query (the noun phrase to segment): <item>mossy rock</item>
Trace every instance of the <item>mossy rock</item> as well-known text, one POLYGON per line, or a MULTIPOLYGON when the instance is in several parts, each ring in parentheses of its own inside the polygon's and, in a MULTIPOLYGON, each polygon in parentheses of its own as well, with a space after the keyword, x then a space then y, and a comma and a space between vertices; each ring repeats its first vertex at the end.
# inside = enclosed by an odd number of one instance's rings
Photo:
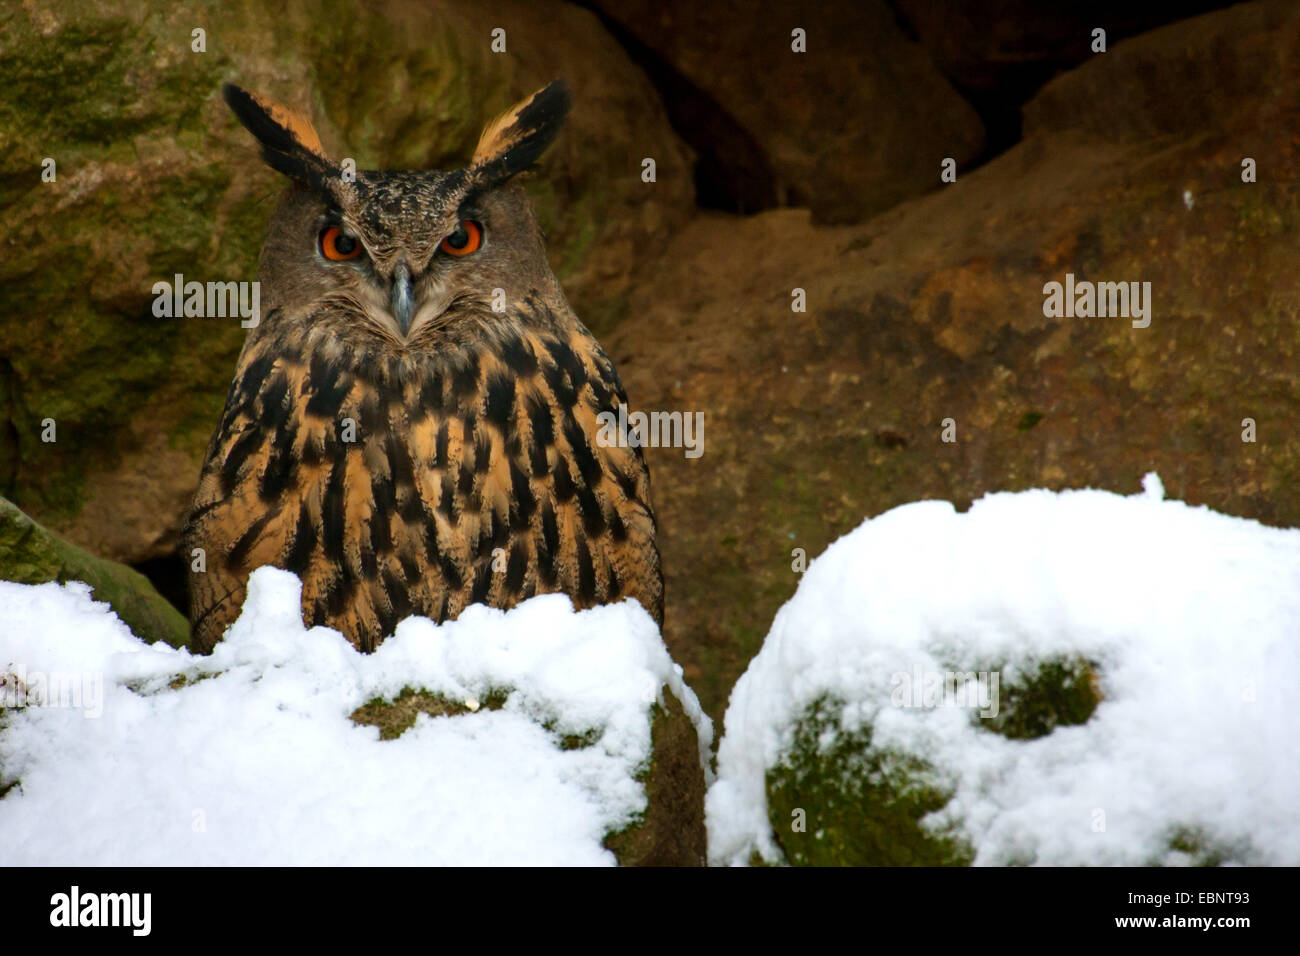
POLYGON ((414 725, 419 714, 435 717, 457 716, 484 710, 498 710, 504 705, 508 692, 495 689, 481 702, 474 698, 461 701, 453 700, 443 695, 407 686, 394 699, 374 698, 355 710, 350 716, 354 723, 379 727, 381 740, 394 740, 414 725))
MULTIPOLYGON (((706 847, 704 819, 705 782, 696 729, 675 697, 664 688, 665 706, 652 706, 652 757, 637 778, 646 788, 648 809, 631 825, 605 838, 604 844, 623 866, 703 866, 706 847)), ((379 727, 381 740, 394 740, 413 726, 420 712, 435 718, 463 715, 504 706, 509 690, 494 687, 482 700, 459 701, 426 690, 405 687, 395 699, 374 698, 355 710, 350 717, 356 723, 379 727)), ((596 733, 559 735, 560 749, 574 750, 595 744, 596 733)))
MULTIPOLYGON (((953 792, 940 770, 914 755, 874 747, 870 724, 849 731, 840 727, 841 703, 824 696, 812 704, 796 723, 791 746, 781 761, 769 770, 766 781, 770 824, 788 863, 796 865, 969 865, 975 853, 957 836, 921 825, 927 815, 943 809, 953 792)), ((1014 668, 965 668, 969 673, 996 671, 1014 676, 999 685, 997 716, 985 717, 975 710, 971 719, 982 729, 1019 741, 1045 737, 1058 727, 1085 724, 1102 700, 1096 663, 1074 655, 1029 662, 1014 668)), ((1193 859, 1216 859, 1214 853, 1170 843, 1193 859)))
MULTIPOLYGON (((1059 726, 1082 725, 1091 718, 1102 698, 1096 664, 1080 657, 1064 657, 1017 666, 1017 678, 1000 684, 998 714, 984 718, 976 711, 973 719, 977 726, 1012 739, 1025 740, 1046 736, 1059 726)), ((1008 668, 983 669, 994 670, 1006 675, 1008 668)))
POLYGON ((706 836, 704 816, 705 776, 700 760, 699 741, 695 727, 677 698, 665 687, 663 694, 665 704, 652 707, 652 755, 650 763, 638 777, 647 789, 648 809, 633 825, 606 838, 605 843, 623 865, 650 866, 701 866, 705 864, 706 836))
POLYGON ((1170 827, 1168 842, 1169 849, 1175 856, 1173 861, 1166 859, 1148 861, 1147 865, 1155 866, 1172 862, 1176 864, 1203 868, 1236 865, 1256 866, 1261 865, 1258 852, 1253 849, 1248 841, 1238 841, 1226 842, 1206 832, 1205 828, 1197 825, 1176 824, 1170 827))
POLYGON ((972 849, 955 836, 921 826, 922 818, 944 807, 952 794, 936 769, 914 756, 874 747, 870 724, 847 732, 840 728, 839 714, 842 704, 824 697, 810 705, 796 723, 792 743, 784 758, 766 773, 769 820, 776 840, 789 864, 803 866, 968 866, 975 856, 972 849))
POLYGON ((576 94, 568 128, 543 159, 543 172, 528 184, 550 239, 550 258, 582 317, 612 322, 629 269, 665 242, 691 211, 693 194, 687 150, 675 136, 649 83, 589 12, 570 5, 410 3, 405 0, 317 0, 275 7, 249 0, 191 0, 145 10, 127 0, 6 5, 0 18, 0 311, 0 493, 67 538, 107 558, 134 563, 172 553, 245 335, 237 319, 160 319, 152 314, 153 285, 180 273, 189 281, 250 281, 257 278, 258 251, 284 179, 269 169, 218 95, 222 81, 234 81, 311 113, 327 148, 365 168, 455 168, 467 161, 483 123, 558 76, 567 76, 576 94), (641 155, 657 158, 658 182, 647 186, 638 175, 641 155), (493 28, 507 30, 507 53, 491 51, 493 28), (57 424, 57 442, 41 439, 48 419, 57 424), (41 179, 45 159, 54 160, 55 181, 41 179), (204 51, 195 51, 193 30, 206 30, 204 51))
POLYGON ((26 584, 82 580, 91 586, 94 599, 108 603, 135 635, 150 643, 160 641, 178 648, 189 647, 189 627, 184 617, 161 596, 144 576, 126 566, 97 558, 41 526, 6 499, 0 497, 0 579, 26 584))

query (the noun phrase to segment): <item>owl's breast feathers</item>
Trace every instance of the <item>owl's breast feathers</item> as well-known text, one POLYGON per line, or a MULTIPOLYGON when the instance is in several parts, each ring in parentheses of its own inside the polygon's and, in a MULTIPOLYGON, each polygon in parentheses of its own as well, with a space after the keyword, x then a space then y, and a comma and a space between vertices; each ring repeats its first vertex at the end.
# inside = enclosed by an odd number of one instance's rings
POLYGON ((518 330, 472 347, 440 353, 351 352, 307 327, 251 342, 243 356, 204 467, 186 533, 186 553, 202 548, 207 568, 190 573, 195 648, 209 651, 239 613, 249 572, 262 565, 278 566, 301 576, 303 620, 336 628, 362 650, 371 650, 406 616, 418 614, 445 621, 473 602, 507 608, 538 593, 563 592, 582 608, 634 596, 662 624, 662 584, 647 470, 639 448, 599 440, 598 415, 627 402, 612 363, 592 336, 579 326, 569 332, 518 330))

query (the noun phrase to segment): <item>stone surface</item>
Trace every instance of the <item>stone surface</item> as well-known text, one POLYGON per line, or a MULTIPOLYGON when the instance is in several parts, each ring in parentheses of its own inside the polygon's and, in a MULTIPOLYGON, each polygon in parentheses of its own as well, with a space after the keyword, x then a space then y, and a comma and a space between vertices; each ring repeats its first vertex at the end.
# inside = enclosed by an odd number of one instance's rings
MULTIPOLYGON (((1095 57, 1046 85, 1025 108, 1024 133, 1029 138, 1069 132, 1107 141, 1132 142, 1164 136, 1187 137, 1217 131, 1240 136, 1243 149, 1258 141, 1251 132, 1286 121, 1300 103, 1300 72, 1292 56, 1300 29, 1300 12, 1285 0, 1265 0, 1185 20, 1120 43, 1104 57, 1095 57)), ((1266 179, 1294 181, 1294 166, 1273 165, 1266 179)))
POLYGON ((1017 105, 1056 73, 1073 68, 1093 58, 1093 29, 1105 29, 1108 50, 1121 40, 1159 27, 1174 20, 1232 4, 1231 0, 1182 0, 1177 4, 1135 4, 1128 0, 1097 0, 1076 4, 1046 4, 1038 0, 949 0, 939 5, 930 0, 889 0, 901 20, 949 78, 975 100, 992 95, 1017 105))
POLYGON ((173 551, 203 453, 221 410, 243 334, 236 319, 155 319, 151 286, 178 273, 200 281, 252 281, 266 223, 282 185, 219 98, 219 86, 229 79, 310 112, 328 150, 355 158, 359 167, 449 167, 466 161, 485 121, 561 74, 575 90, 575 109, 530 188, 551 241, 552 263, 587 324, 600 331, 621 319, 628 272, 667 239, 689 211, 693 195, 688 152, 671 131, 653 89, 589 12, 564 4, 325 0, 294 4, 190 2, 147 10, 125 0, 29 2, 0 12, 0 286, 0 489, 37 517, 107 557, 135 562, 173 551), (657 157, 657 183, 642 183, 640 157, 657 157), (489 48, 496 27, 506 30, 506 53, 489 48), (41 163, 54 158, 57 181, 42 183, 41 163), (206 29, 206 53, 192 50, 194 29, 206 29), (56 422, 56 442, 41 441, 42 421, 56 422))
MULTIPOLYGON (((663 688, 664 705, 653 704, 650 710, 652 749, 651 761, 639 778, 646 789, 647 807, 641 817, 625 829, 608 835, 603 843, 623 866, 704 866, 707 837, 704 824, 705 781, 697 731, 682 706, 669 689, 663 688)), ((435 718, 471 713, 466 705, 426 691, 407 688, 393 701, 374 699, 351 714, 354 723, 378 726, 382 740, 394 740, 413 725, 419 713, 435 718)), ((480 703, 482 709, 501 709, 510 693, 507 688, 499 688, 480 703)), ((573 735, 560 740, 560 746, 567 750, 591 746, 593 742, 573 735)))
POLYGON ((698 734, 682 705, 668 689, 663 688, 664 704, 652 707, 652 734, 653 758, 641 779, 647 791, 648 807, 641 819, 631 827, 607 838, 605 843, 623 865, 652 866, 701 866, 705 864, 706 836, 704 817, 705 777, 701 760, 698 734))
MULTIPOLYGON (((759 147, 760 153, 728 171, 733 178, 748 174, 746 165, 765 164, 775 176, 776 205, 809 206, 818 222, 851 223, 938 186, 941 159, 952 156, 960 165, 980 154, 984 136, 978 116, 936 68, 928 53, 904 35, 887 5, 879 0, 806 0, 782 4, 758 16, 745 0, 668 5, 658 0, 599 0, 595 6, 721 107, 759 147), (792 52, 792 30, 806 31, 806 53, 792 52)), ((709 145, 724 158, 739 138, 732 130, 718 128, 722 137, 709 145)), ((700 129, 695 135, 710 138, 710 130, 700 129)))
POLYGON ((36 523, 5 498, 0 498, 0 580, 29 584, 81 581, 91 584, 93 599, 107 603, 137 636, 150 643, 161 641, 176 647, 188 647, 189 627, 184 617, 161 596, 144 576, 123 565, 96 558, 36 523))
POLYGON ((766 773, 769 820, 775 840, 790 865, 801 866, 968 866, 975 854, 956 834, 928 831, 921 820, 944 807, 952 797, 941 772, 914 755, 893 752, 873 746, 871 726, 847 733, 838 726, 842 702, 822 700, 808 709, 795 725, 791 746, 781 761, 766 773))
POLYGON ((717 722, 731 687, 797 583, 794 548, 811 557, 863 519, 906 502, 934 498, 964 505, 989 491, 1090 486, 1134 494, 1147 471, 1158 471, 1171 497, 1279 526, 1300 526, 1300 448, 1294 433, 1300 407, 1300 276, 1293 265, 1300 240, 1300 203, 1294 180, 1300 144, 1291 125, 1300 76, 1282 56, 1300 40, 1300 6, 1278 3, 1237 7, 1135 38, 1048 87, 1029 108, 1026 141, 940 192, 904 204, 858 227, 816 228, 805 210, 776 210, 746 219, 706 214, 684 230, 659 266, 659 282, 633 300, 632 316, 608 343, 635 407, 705 412, 704 455, 691 461, 678 449, 648 449, 666 578, 666 641, 717 722), (1123 318, 1047 318, 1043 286, 1069 274, 1092 281, 1150 281, 1154 306, 1149 329, 1123 318), (1258 160, 1259 182, 1241 182, 1242 157, 1258 160), (791 289, 806 290, 808 312, 791 312, 791 289), (1221 76, 1232 101, 1205 93, 1221 76), (1246 418, 1256 422, 1257 442, 1242 442, 1246 418), (956 442, 942 441, 944 419, 953 419, 956 442), (1182 63, 1199 64, 1195 84, 1182 63))

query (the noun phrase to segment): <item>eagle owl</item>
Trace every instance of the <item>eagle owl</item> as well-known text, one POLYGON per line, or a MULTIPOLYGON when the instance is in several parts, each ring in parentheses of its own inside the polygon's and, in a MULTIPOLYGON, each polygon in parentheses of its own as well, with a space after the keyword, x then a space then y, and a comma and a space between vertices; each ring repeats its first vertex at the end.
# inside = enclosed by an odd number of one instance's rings
POLYGON ((371 650, 409 614, 445 621, 475 602, 505 609, 538 593, 564 592, 581 608, 633 596, 662 624, 662 583, 646 466, 640 449, 622 441, 599 441, 601 412, 615 412, 627 399, 611 360, 573 312, 547 262, 543 236, 517 174, 531 166, 554 138, 571 104, 568 88, 559 80, 486 126, 469 166, 452 171, 357 171, 349 175, 326 155, 310 122, 285 106, 227 84, 226 103, 262 146, 263 159, 291 182, 273 216, 260 259, 262 319, 248 334, 219 424, 210 444, 185 532, 186 554, 202 549, 207 567, 191 571, 193 645, 208 653, 240 611, 250 571, 271 564, 301 576, 303 622, 336 628, 361 651, 371 650))

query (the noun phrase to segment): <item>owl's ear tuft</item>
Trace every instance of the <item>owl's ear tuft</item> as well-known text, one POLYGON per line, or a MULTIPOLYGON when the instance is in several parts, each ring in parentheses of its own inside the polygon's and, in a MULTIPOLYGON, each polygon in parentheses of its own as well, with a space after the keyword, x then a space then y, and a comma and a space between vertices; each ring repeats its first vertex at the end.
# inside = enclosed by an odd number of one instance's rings
POLYGON ((318 135, 307 117, 274 100, 251 93, 227 82, 222 89, 224 99, 241 123, 261 143, 263 157, 268 164, 281 173, 309 185, 323 187, 325 178, 336 172, 337 168, 325 154, 318 135))
POLYGON ((572 96, 565 80, 558 79, 515 106, 487 125, 481 136, 471 164, 471 172, 483 183, 502 182, 536 162, 558 133, 572 104, 572 96))

